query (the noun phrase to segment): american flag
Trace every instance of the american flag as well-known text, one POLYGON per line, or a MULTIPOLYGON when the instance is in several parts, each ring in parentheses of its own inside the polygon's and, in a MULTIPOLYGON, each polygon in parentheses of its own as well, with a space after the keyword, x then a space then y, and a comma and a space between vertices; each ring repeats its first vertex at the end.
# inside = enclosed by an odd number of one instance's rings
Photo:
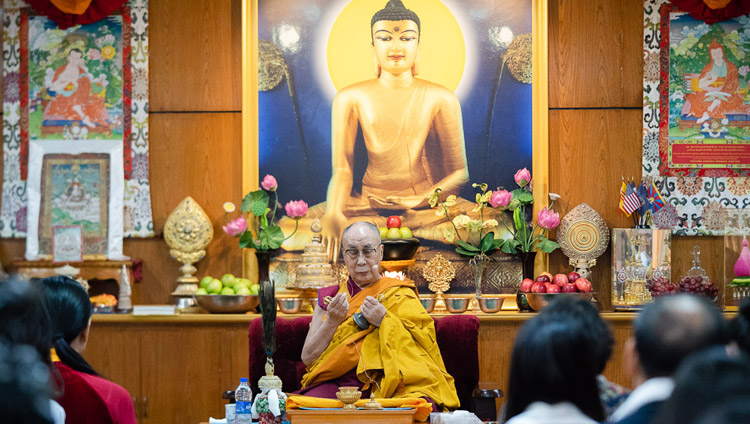
POLYGON ((627 185, 625 196, 623 200, 623 210, 628 217, 636 210, 641 206, 639 197, 635 189, 633 181, 627 185))

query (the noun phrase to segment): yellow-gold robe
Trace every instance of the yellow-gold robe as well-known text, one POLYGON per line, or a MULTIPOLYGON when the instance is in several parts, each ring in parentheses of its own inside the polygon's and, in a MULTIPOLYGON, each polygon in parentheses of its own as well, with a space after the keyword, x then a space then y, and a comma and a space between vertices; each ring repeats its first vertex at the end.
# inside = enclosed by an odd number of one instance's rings
MULTIPOLYGON (((348 317, 336 330, 329 345, 319 358, 309 366, 302 380, 302 388, 342 376, 355 367, 358 379, 367 385, 371 379, 378 383, 371 386, 371 390, 377 398, 399 398, 430 397, 437 405, 438 409, 445 410, 458 408, 459 404, 453 378, 447 373, 437 344, 433 320, 420 303, 413 280, 405 281, 384 277, 348 299, 349 303, 348 317), (380 299, 387 311, 379 328, 372 326, 362 331, 352 319, 352 315, 359 310, 366 296, 377 297, 381 294, 385 297, 380 299)), ((348 293, 345 283, 340 285, 339 292, 348 293)))

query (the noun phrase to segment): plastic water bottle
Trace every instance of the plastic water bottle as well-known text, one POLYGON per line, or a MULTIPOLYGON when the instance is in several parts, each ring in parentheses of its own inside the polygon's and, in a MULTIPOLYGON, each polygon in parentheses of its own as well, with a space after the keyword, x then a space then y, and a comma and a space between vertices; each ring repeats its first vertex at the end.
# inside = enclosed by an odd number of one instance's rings
POLYGON ((236 405, 235 410, 235 424, 252 424, 251 407, 252 395, 250 387, 248 385, 248 378, 241 378, 240 383, 235 392, 236 405))

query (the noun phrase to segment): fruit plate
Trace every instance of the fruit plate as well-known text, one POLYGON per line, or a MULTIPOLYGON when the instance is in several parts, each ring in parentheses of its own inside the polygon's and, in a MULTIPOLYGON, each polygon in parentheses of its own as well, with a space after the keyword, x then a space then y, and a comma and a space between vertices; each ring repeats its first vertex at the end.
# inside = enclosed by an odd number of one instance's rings
POLYGON ((556 298, 565 297, 574 297, 590 301, 596 293, 594 292, 559 293, 536 293, 531 292, 525 293, 529 306, 535 311, 539 311, 545 307, 549 302, 556 298))
POLYGON ((258 306, 259 300, 258 295, 194 295, 196 301, 200 307, 210 313, 246 313, 254 310, 258 306))
POLYGON ((412 259, 416 253, 419 246, 419 239, 412 237, 411 238, 389 239, 382 239, 382 243, 384 247, 383 258, 384 261, 400 261, 412 259))

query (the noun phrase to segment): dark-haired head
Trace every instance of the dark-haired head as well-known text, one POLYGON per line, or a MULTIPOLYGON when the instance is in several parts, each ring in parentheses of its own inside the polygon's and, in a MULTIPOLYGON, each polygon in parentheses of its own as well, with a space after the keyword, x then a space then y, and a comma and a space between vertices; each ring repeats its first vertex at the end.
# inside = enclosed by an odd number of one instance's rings
POLYGON ((39 290, 27 281, 15 279, 0 282, 0 324, 0 339, 4 338, 8 342, 12 344, 23 344, 31 346, 38 352, 40 358, 49 365, 51 364, 49 348, 49 344, 51 337, 51 331, 48 324, 49 320, 42 295, 39 290))
POLYGON ((594 350, 595 365, 598 373, 602 373, 612 353, 612 349, 614 342, 614 338, 608 324, 602 319, 594 305, 589 301, 583 299, 564 296, 552 302, 539 313, 543 316, 549 316, 549 319, 568 320, 575 320, 580 325, 587 329, 584 335, 588 337, 590 343, 594 350))
POLYGON ((750 355, 750 299, 745 299, 740 306, 738 315, 730 321, 730 330, 731 338, 744 353, 750 355))
POLYGON ((662 297, 655 302, 646 306, 634 321, 635 348, 644 377, 648 378, 672 376, 684 358, 691 354, 711 346, 724 345, 728 342, 728 332, 726 322, 718 309, 701 297, 685 294, 662 297))
POLYGON ((570 402, 585 414, 597 421, 602 421, 605 417, 599 394, 597 382, 598 368, 595 349, 589 337, 585 335, 588 330, 580 319, 560 319, 558 315, 551 313, 534 317, 522 326, 515 341, 511 361, 507 404, 505 420, 523 412, 531 403, 539 401, 551 404, 562 402, 570 402))
POLYGON ((42 287, 53 333, 53 341, 52 345, 56 351, 57 355, 64 364, 78 371, 96 375, 97 374, 81 355, 80 351, 84 348, 87 341, 92 311, 90 300, 86 291, 80 283, 68 277, 56 276, 42 279, 35 282, 42 287))
POLYGON ((401 0, 389 0, 384 7, 384 8, 376 12, 371 19, 371 29, 377 21, 404 21, 409 20, 416 23, 419 34, 421 34, 421 24, 418 15, 413 11, 406 8, 401 0))
POLYGON ((33 424, 52 423, 52 417, 50 407, 49 367, 41 359, 34 347, 22 344, 16 344, 0 339, 0 403, 0 419, 3 423, 26 424, 33 424))
MULTIPOLYGON (((750 358, 743 354, 728 354, 725 347, 714 347, 694 354, 685 359, 678 369, 674 376, 675 387, 671 396, 664 404, 655 422, 667 424, 687 424, 696 423, 713 409, 725 402, 731 400, 738 401, 750 406, 750 358)), ((744 412, 746 420, 739 422, 750 423, 747 407, 744 412)), ((705 422, 719 423, 723 421, 705 421, 705 422)))

